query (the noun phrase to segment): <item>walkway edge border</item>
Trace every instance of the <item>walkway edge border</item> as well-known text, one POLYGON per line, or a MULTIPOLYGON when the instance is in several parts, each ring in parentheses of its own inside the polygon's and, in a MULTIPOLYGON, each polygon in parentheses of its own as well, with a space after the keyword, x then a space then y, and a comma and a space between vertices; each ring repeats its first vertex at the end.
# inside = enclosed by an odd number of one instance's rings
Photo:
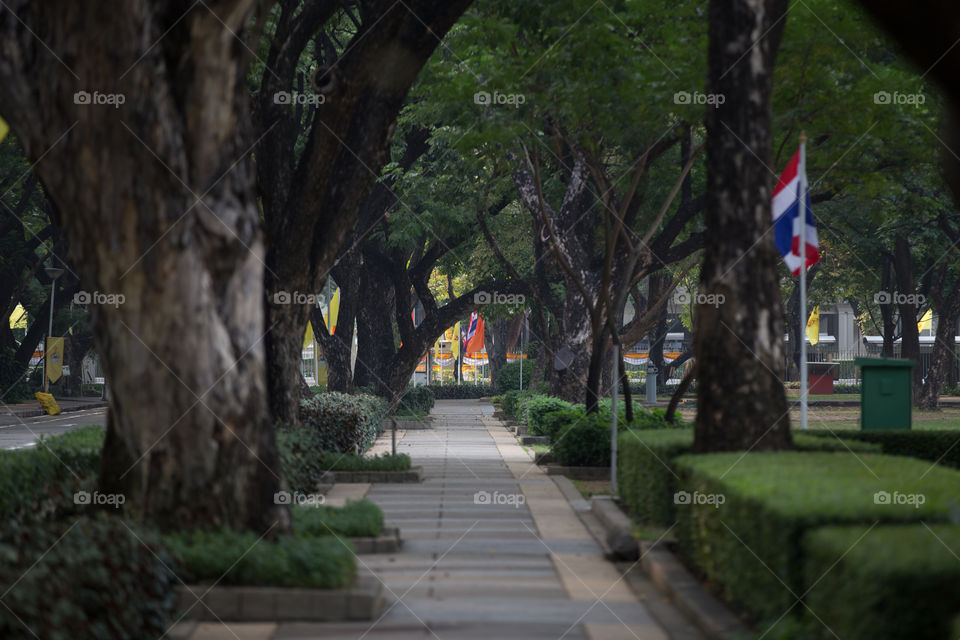
POLYGON ((190 609, 183 619, 197 621, 258 622, 299 621, 328 622, 373 620, 381 612, 385 601, 382 584, 375 579, 358 578, 352 586, 344 589, 317 589, 243 586, 182 586, 177 588, 178 611, 190 609), (196 594, 203 594, 198 604, 196 594))
POLYGON ((662 542, 641 541, 639 543, 641 565, 656 587, 711 640, 732 640, 750 636, 752 631, 720 601, 708 592, 692 575, 662 542))

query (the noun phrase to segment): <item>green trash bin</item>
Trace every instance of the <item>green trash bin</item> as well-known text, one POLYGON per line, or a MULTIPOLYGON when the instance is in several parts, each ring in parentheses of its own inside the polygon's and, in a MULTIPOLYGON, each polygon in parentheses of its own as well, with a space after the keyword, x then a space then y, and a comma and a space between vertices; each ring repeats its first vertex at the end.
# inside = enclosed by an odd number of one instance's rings
POLYGON ((912 417, 912 369, 916 365, 915 361, 904 359, 874 358, 855 358, 855 365, 861 367, 861 429, 866 430, 891 429, 910 429, 912 417))

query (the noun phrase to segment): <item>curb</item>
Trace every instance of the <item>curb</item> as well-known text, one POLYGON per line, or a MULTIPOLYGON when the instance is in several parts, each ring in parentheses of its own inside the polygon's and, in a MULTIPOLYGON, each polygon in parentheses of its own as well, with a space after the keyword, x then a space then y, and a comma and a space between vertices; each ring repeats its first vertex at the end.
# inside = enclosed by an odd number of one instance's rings
POLYGON ((571 479, 584 480, 608 480, 610 477, 610 469, 607 467, 569 467, 551 464, 541 465, 541 467, 547 475, 564 475, 571 479))
POLYGON ((352 483, 422 483, 424 474, 422 466, 416 466, 404 471, 327 471, 320 477, 321 484, 352 483))
POLYGON ((663 544, 639 541, 640 561, 643 568, 657 588, 673 602, 677 608, 689 618, 710 640, 731 640, 751 635, 750 629, 737 618, 726 606, 707 591, 663 544))
POLYGON ((219 586, 209 587, 198 585, 177 587, 178 611, 188 611, 182 616, 185 620, 250 622, 307 621, 319 622, 352 620, 359 621, 375 619, 384 606, 383 585, 376 580, 368 578, 362 579, 358 578, 353 585, 344 589, 319 589, 239 586, 219 586))
POLYGON ((550 440, 548 436, 523 435, 519 436, 521 445, 526 445, 526 446, 539 444, 546 445, 550 445, 550 440))
POLYGON ((380 536, 374 537, 355 537, 350 539, 354 546, 356 554, 395 553, 399 551, 402 545, 399 528, 393 527, 385 527, 380 536))
MULTIPOLYGON (((8 408, 4 411, 0 411, 0 417, 15 417, 26 418, 47 416, 46 412, 41 408, 34 408, 12 411, 8 408)), ((78 406, 67 408, 62 408, 59 415, 86 410, 104 408, 109 404, 105 401, 103 402, 89 403, 89 406, 78 406)))
POLYGON ((591 500, 591 512, 601 524, 606 533, 606 543, 616 558, 628 561, 636 561, 639 557, 639 548, 636 540, 633 535, 633 528, 632 523, 610 496, 593 496, 591 500))

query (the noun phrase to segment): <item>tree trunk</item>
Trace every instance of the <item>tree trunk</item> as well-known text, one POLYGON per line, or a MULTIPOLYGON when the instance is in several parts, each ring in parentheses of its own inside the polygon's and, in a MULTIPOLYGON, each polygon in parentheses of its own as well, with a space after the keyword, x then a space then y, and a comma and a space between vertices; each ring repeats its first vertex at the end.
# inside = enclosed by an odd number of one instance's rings
POLYGON ((255 2, 215 3, 183 13, 142 1, 127 2, 121 12, 111 3, 47 2, 40 4, 20 0, 8 2, 0 13, 0 36, 5 54, 0 57, 0 111, 13 127, 50 196, 84 289, 108 297, 91 309, 94 338, 112 394, 100 476, 101 491, 125 494, 124 515, 171 531, 224 526, 274 532, 288 528, 289 513, 272 499, 281 482, 266 398, 263 338, 263 245, 247 150, 250 142, 238 128, 247 121, 246 56, 238 37, 255 2))
POLYGON ((906 238, 901 236, 896 239, 894 249, 894 267, 896 274, 897 290, 895 294, 901 301, 894 300, 899 310, 901 330, 901 358, 913 360, 919 364, 912 369, 912 396, 914 404, 918 402, 923 375, 919 362, 920 357, 919 332, 917 320, 918 310, 920 306, 916 301, 915 287, 912 272, 912 263, 909 244, 906 238))
POLYGON ((383 274, 379 271, 371 271, 371 262, 366 260, 361 278, 363 298, 359 307, 357 319, 358 349, 353 381, 357 387, 376 388, 380 385, 380 379, 387 375, 389 364, 393 358, 397 347, 394 335, 394 328, 391 319, 395 313, 395 299, 389 274, 383 274))
POLYGON ((938 408, 940 392, 949 375, 951 369, 955 370, 957 366, 956 359, 955 330, 960 313, 960 282, 956 282, 951 288, 943 286, 946 281, 946 265, 941 268, 938 286, 932 290, 935 304, 939 314, 937 330, 929 367, 926 378, 919 392, 917 405, 919 409, 934 410, 938 408))
POLYGON ((707 233, 705 258, 701 273, 701 291, 723 297, 720 305, 700 304, 695 313, 695 349, 699 376, 695 452, 782 449, 792 446, 786 398, 782 380, 784 369, 783 323, 776 256, 770 235, 772 183, 769 171, 772 155, 770 103, 773 68, 782 33, 787 0, 711 0, 709 7, 708 93, 725 97, 723 104, 707 110, 707 233))
MULTIPOLYGON (((896 324, 894 313, 893 301, 881 299, 879 305, 883 326, 883 343, 881 355, 887 358, 892 358, 894 354, 894 347, 896 324)), ((894 289, 892 263, 888 254, 883 254, 881 268, 881 290, 880 295, 892 296, 894 289)))
POLYGON ((508 318, 502 317, 485 323, 484 343, 490 368, 490 375, 491 385, 496 386, 498 382, 500 369, 506 364, 508 334, 510 322, 508 318))

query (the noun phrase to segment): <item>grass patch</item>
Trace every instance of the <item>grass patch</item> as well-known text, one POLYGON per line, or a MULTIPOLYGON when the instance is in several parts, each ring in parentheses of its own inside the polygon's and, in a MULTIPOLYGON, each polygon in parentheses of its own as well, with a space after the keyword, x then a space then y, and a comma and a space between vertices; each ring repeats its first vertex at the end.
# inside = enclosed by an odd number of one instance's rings
POLYGON ((411 460, 408 454, 395 454, 386 453, 375 456, 362 456, 354 454, 342 454, 324 451, 318 453, 316 457, 318 465, 325 470, 338 471, 405 471, 411 469, 411 460))
POLYGON ((344 507, 321 506, 316 507, 296 506, 291 508, 294 530, 298 536, 325 536, 334 535, 348 537, 375 537, 382 534, 384 521, 383 514, 378 505, 366 500, 348 501, 344 507))
POLYGON ((355 577, 355 563, 352 545, 347 541, 331 536, 280 536, 276 542, 264 539, 252 532, 220 531, 198 531, 186 533, 176 533, 165 536, 163 541, 174 557, 178 576, 188 584, 212 583, 219 580, 218 584, 260 586, 318 588, 330 589, 348 587, 355 577))

